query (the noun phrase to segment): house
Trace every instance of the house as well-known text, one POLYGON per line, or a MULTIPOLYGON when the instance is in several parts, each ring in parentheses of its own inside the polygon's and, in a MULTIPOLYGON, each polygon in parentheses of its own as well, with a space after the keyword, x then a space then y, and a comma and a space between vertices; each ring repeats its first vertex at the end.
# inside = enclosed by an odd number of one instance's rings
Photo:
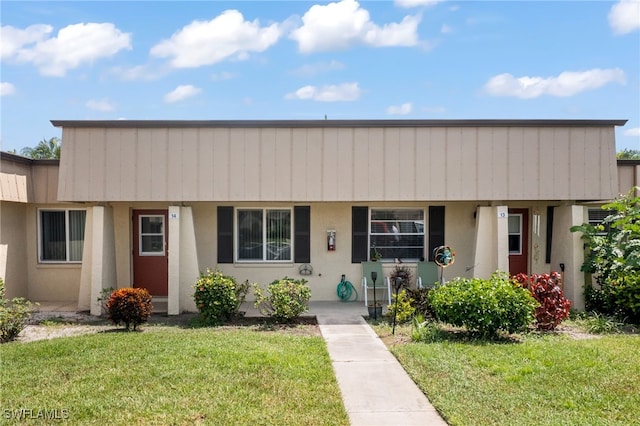
POLYGON ((599 205, 639 184, 640 162, 616 162, 614 129, 626 120, 338 120, 300 121, 53 121, 52 125, 62 128, 63 149, 60 161, 38 161, 2 152, 0 183, 0 276, 5 278, 8 296, 24 296, 36 301, 74 301, 80 309, 100 313, 99 299, 102 289, 132 286, 147 287, 157 301, 166 301, 169 315, 195 310, 192 287, 201 270, 216 268, 239 279, 264 284, 285 276, 307 278, 314 300, 337 300, 336 287, 342 274, 355 283, 361 279, 361 262, 379 251, 387 271, 398 258, 408 265, 432 255, 433 249, 445 244, 456 251, 455 263, 444 270, 445 277, 487 277, 496 270, 532 273, 563 271, 565 292, 577 308, 583 307, 583 243, 569 227, 586 222, 599 205))

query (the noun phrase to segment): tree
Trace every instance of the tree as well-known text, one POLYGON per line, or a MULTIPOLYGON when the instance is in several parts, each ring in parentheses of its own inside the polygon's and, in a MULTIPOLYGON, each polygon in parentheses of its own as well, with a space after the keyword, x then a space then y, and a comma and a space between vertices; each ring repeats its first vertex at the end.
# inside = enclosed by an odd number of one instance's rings
POLYGON ((594 287, 587 282, 585 286, 585 301, 587 309, 607 314, 620 314, 634 321, 640 321, 640 198, 634 195, 640 188, 634 187, 625 195, 601 207, 610 213, 601 224, 595 225, 586 224, 571 227, 571 232, 581 232, 585 245, 586 253, 582 271, 593 274, 599 287, 594 287))
POLYGON ((61 150, 61 141, 58 137, 53 137, 48 140, 44 139, 38 143, 38 145, 34 147, 26 147, 21 150, 21 155, 35 159, 59 159, 61 150))
POLYGON ((619 159, 640 160, 640 150, 634 149, 625 149, 621 151, 620 151, 616 154, 616 158, 619 159))

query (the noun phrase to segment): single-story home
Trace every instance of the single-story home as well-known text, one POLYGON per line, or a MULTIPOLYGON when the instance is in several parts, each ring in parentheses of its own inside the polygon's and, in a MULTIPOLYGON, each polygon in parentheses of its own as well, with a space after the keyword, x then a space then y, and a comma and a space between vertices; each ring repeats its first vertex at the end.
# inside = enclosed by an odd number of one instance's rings
POLYGON ((343 274, 359 288, 363 262, 379 254, 386 272, 399 260, 412 267, 417 261, 432 259, 434 248, 445 245, 456 251, 455 263, 443 270, 445 277, 487 277, 498 269, 512 273, 563 272, 565 293, 577 308, 583 307, 583 244, 579 235, 569 231, 570 226, 597 219, 600 205, 639 184, 640 162, 616 160, 614 128, 625 124, 626 120, 330 120, 308 121, 51 121, 63 130, 61 160, 33 160, 6 153, 0 153, 0 276, 5 279, 8 297, 23 296, 35 301, 77 302, 77 309, 100 314, 100 294, 105 288, 144 287, 173 314, 196 310, 192 288, 201 271, 216 268, 241 280, 265 284, 285 276, 308 279, 313 300, 338 300, 335 289, 343 274))

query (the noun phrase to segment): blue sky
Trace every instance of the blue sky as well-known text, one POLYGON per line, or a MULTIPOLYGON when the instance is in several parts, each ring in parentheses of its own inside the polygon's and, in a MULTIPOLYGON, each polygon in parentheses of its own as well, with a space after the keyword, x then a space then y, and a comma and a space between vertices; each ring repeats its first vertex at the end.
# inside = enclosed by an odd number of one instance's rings
POLYGON ((345 0, 338 2, 287 1, 185 2, 155 1, 68 2, 1 1, 2 57, 0 80, 1 124, 1 149, 7 151, 35 145, 42 139, 60 135, 60 130, 51 126, 50 120, 175 119, 324 119, 468 119, 629 119, 627 125, 616 131, 617 149, 640 149, 640 0, 593 1, 454 1, 408 0, 361 2, 345 0))

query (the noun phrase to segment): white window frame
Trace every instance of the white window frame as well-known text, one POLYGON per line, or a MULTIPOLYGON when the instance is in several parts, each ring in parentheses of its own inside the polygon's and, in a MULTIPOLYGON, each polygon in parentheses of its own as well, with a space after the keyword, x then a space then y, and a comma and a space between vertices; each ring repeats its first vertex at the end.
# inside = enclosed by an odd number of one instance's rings
POLYGON ((165 233, 167 224, 166 223, 166 219, 164 214, 140 214, 138 217, 138 255, 141 257, 151 257, 155 256, 162 257, 166 255, 166 237, 165 233), (162 244, 163 248, 161 252, 147 252, 143 251, 143 246, 142 242, 143 236, 162 236, 162 244), (142 229, 142 222, 143 218, 156 218, 158 217, 162 218, 162 233, 143 233, 142 229))
POLYGON ((234 252, 235 262, 240 263, 250 263, 289 264, 293 263, 294 259, 294 216, 292 207, 239 207, 234 209, 234 242, 235 248, 234 252), (289 231, 290 245, 289 243, 290 258, 282 260, 278 259, 267 259, 267 230, 266 221, 267 211, 282 210, 289 212, 289 231), (238 217, 240 211, 262 211, 262 242, 262 259, 240 259, 239 253, 240 249, 240 225, 238 217))
MULTIPOLYGON (((86 209, 78 208, 40 208, 37 210, 38 258, 38 263, 45 264, 81 264, 83 260, 70 260, 70 237, 69 214, 70 211, 85 211, 85 230, 86 228, 86 209), (65 246, 66 260, 47 260, 43 259, 43 250, 42 246, 43 242, 43 232, 42 213, 44 212, 64 212, 65 216, 65 246)), ((84 237, 82 243, 84 246, 84 237)))
POLYGON ((509 255, 523 255, 523 225, 524 215, 521 213, 509 213, 507 218, 514 217, 519 217, 519 229, 517 233, 511 232, 508 229, 508 236, 515 235, 519 235, 519 247, 518 251, 513 251, 509 250, 509 255))
MULTIPOLYGON (((404 210, 419 211, 422 213, 422 232, 408 233, 399 232, 398 236, 415 235, 422 236, 423 243, 422 250, 422 256, 415 258, 401 258, 402 261, 414 262, 424 258, 425 252, 428 246, 426 228, 425 224, 427 215, 426 213, 426 209, 417 207, 370 207, 367 226, 368 240, 368 259, 371 260, 372 248, 372 217, 374 212, 381 211, 400 211, 404 210)), ((382 261, 393 261, 395 258, 388 257, 384 257, 379 260, 382 261)), ((403 222, 406 220, 399 220, 399 222, 403 222)), ((379 233, 375 234, 379 236, 379 233)))

